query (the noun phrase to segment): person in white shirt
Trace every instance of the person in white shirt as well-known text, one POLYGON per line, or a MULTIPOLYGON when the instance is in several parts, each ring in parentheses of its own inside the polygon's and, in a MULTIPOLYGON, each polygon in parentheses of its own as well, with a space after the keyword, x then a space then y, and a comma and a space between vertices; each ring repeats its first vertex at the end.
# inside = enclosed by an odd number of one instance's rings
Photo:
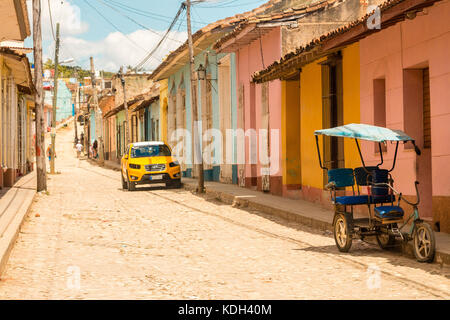
POLYGON ((76 146, 77 156, 77 158, 80 158, 81 153, 83 148, 83 146, 78 139, 78 142, 76 146))

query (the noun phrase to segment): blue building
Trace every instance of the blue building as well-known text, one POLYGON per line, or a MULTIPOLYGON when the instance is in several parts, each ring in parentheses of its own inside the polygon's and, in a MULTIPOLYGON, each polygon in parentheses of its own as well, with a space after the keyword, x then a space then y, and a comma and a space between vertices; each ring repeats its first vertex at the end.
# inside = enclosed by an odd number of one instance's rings
MULTIPOLYGON (((72 93, 69 89, 64 80, 58 80, 58 85, 56 117, 56 121, 59 122, 64 120, 74 115, 74 108, 72 100, 72 93)), ((53 104, 53 84, 50 90, 45 90, 45 104, 52 106, 53 104)), ((51 121, 51 117, 49 117, 48 120, 51 121)))

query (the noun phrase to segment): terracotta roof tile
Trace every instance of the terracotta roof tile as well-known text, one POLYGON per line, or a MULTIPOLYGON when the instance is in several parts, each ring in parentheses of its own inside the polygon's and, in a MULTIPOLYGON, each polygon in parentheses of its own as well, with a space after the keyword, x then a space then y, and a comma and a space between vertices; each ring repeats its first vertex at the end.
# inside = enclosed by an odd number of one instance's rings
MULTIPOLYGON (((241 22, 255 15, 261 14, 267 10, 274 5, 285 0, 270 0, 259 7, 247 12, 238 14, 234 16, 219 20, 208 25, 199 30, 193 34, 193 38, 194 44, 202 35, 214 30, 223 29, 237 25, 241 22)), ((187 39, 186 42, 179 47, 174 51, 171 52, 166 58, 152 73, 148 78, 153 78, 175 59, 175 57, 187 49, 188 45, 187 39)))
POLYGON ((324 0, 312 4, 296 8, 292 7, 288 9, 281 12, 275 12, 271 14, 266 14, 250 16, 249 18, 244 20, 232 31, 220 39, 214 44, 214 48, 217 49, 223 44, 229 40, 237 36, 246 27, 251 24, 255 24, 280 20, 280 19, 297 18, 299 15, 307 13, 314 13, 336 4, 345 1, 343 0, 324 0))
MULTIPOLYGON (((299 56, 319 47, 327 41, 347 32, 356 27, 366 22, 367 20, 372 14, 372 12, 349 23, 323 35, 310 41, 307 45, 300 47, 284 56, 278 61, 276 61, 265 69, 258 72, 253 75, 253 81, 258 82, 262 82, 264 77, 270 73, 276 71, 280 66, 289 64, 290 63, 299 56)), ((378 6, 382 13, 391 8, 408 0, 387 0, 378 6)), ((432 5, 433 3, 442 0, 423 0, 424 6, 432 5)), ((327 2, 334 1, 330 0, 327 2)))

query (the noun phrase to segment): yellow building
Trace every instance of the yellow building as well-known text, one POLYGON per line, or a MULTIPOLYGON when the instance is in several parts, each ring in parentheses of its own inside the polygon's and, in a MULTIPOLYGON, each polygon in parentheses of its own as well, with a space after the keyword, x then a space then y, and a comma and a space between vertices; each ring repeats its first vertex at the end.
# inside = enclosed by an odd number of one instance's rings
POLYGON ((168 103, 168 79, 163 80, 159 81, 160 87, 159 86, 160 94, 160 100, 159 98, 160 104, 160 134, 161 140, 165 142, 166 143, 168 143, 167 131, 168 103))
POLYGON ((30 36, 30 27, 27 10, 26 1, 19 1, 2 1, 0 5, 0 20, 2 24, 0 31, 0 188, 13 186, 17 176, 24 174, 29 170, 27 146, 29 142, 29 110, 26 96, 33 93, 33 86, 29 62, 25 55, 27 49, 22 48, 24 39, 30 36))
MULTIPOLYGON (((284 60, 279 64, 274 65, 256 75, 253 81, 260 82, 270 81, 274 79, 282 79, 282 146, 283 168, 283 195, 294 198, 301 198, 329 205, 329 192, 323 189, 326 182, 326 172, 319 167, 314 131, 322 129, 360 121, 360 104, 359 85, 360 81, 359 62, 359 44, 354 44, 331 51, 309 50, 299 50, 301 52, 284 60)), ((359 155, 352 141, 348 141, 326 138, 320 141, 320 149, 328 168, 347 167, 356 167, 360 165, 359 155)))
POLYGON ((0 162, 1 166, 0 173, 0 187, 11 187, 14 183, 17 177, 27 173, 31 166, 29 161, 30 134, 32 134, 29 118, 31 114, 29 111, 32 104, 30 95, 33 91, 33 87, 28 59, 25 56, 7 48, 0 48, 0 91, 1 95, 0 104, 0 162))

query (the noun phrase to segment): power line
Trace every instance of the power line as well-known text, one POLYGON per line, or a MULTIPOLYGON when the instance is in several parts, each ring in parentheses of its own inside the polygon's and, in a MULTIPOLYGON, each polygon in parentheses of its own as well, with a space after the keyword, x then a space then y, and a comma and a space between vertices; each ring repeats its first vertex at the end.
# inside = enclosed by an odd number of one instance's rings
POLYGON ((137 47, 145 51, 147 51, 146 50, 129 37, 123 32, 113 23, 107 18, 96 8, 86 0, 83 0, 86 4, 94 10, 109 24, 116 30, 120 33, 122 34, 131 42, 137 47))
POLYGON ((175 25, 181 14, 185 8, 185 4, 182 4, 179 9, 171 24, 164 35, 152 51, 137 65, 136 65, 135 69, 137 69, 141 68, 158 49, 167 37, 170 32, 175 25))
POLYGON ((52 13, 51 11, 50 0, 48 0, 48 8, 50 20, 52 35, 55 42, 56 40, 53 24, 52 13))
MULTIPOLYGON (((125 14, 113 6, 109 4, 102 0, 96 0, 99 2, 110 8, 118 13, 131 21, 141 27, 159 36, 160 36, 160 34, 137 21, 125 14)), ((182 41, 180 41, 176 39, 169 38, 167 39, 181 43, 185 43, 182 41)))
MULTIPOLYGON (((142 10, 141 8, 136 8, 122 3, 118 1, 112 0, 104 0, 121 8, 122 9, 135 14, 138 15, 154 19, 162 21, 170 22, 172 21, 172 17, 167 16, 152 12, 142 10)), ((206 25, 204 24, 206 23, 197 21, 192 21, 196 23, 206 25)))

